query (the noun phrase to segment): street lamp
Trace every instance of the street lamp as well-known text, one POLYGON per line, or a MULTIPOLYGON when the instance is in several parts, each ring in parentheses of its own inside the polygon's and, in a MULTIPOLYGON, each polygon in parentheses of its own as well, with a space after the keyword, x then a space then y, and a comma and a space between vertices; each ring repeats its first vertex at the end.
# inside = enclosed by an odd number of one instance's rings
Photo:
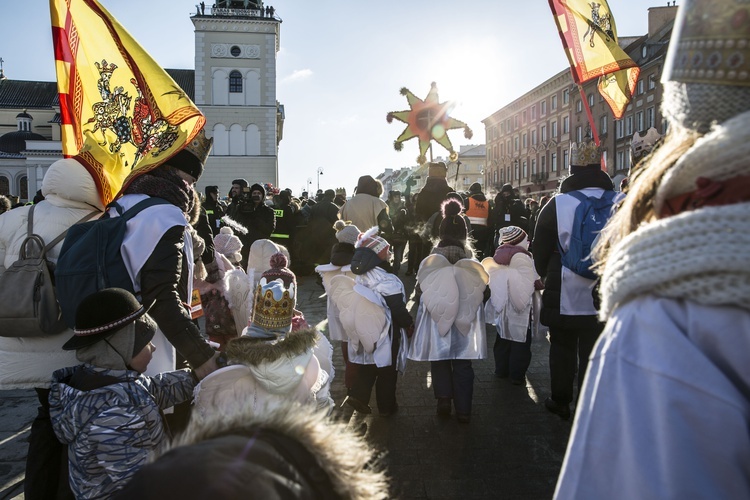
POLYGON ((320 166, 317 170, 317 189, 319 192, 320 188, 320 175, 323 175, 323 168, 321 167, 320 166))

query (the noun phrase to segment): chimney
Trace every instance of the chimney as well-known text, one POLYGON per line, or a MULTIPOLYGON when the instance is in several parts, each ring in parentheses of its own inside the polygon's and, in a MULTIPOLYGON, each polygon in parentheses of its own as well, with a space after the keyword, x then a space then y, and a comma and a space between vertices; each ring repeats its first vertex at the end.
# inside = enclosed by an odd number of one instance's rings
POLYGON ((663 7, 652 7, 648 9, 648 36, 652 37, 658 33, 665 25, 675 20, 678 8, 675 4, 670 4, 669 6, 663 7))

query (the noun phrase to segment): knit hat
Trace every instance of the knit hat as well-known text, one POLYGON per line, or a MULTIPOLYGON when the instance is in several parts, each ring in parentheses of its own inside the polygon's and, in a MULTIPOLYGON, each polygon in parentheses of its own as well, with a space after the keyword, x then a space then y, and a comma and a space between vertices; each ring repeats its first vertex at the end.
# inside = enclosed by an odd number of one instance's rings
POLYGON ((227 300, 218 289, 212 288, 206 293, 201 295, 201 301, 204 313, 206 332, 210 339, 214 341, 219 340, 217 337, 238 337, 232 312, 229 307, 227 300))
POLYGON ((286 288, 293 284, 296 288, 296 276, 288 267, 288 259, 283 253, 279 252, 271 256, 270 261, 270 268, 262 273, 261 278, 265 278, 267 282, 274 280, 281 280, 286 288))
POLYGON ((212 148, 213 142, 213 138, 207 138, 202 128, 199 133, 194 137, 192 141, 188 144, 174 156, 167 161, 167 164, 191 175, 197 180, 201 177, 204 169, 205 162, 212 148))
POLYGON ((507 183, 503 185, 501 189, 501 193, 509 193, 513 194, 513 188, 511 184, 509 183, 507 183))
POLYGON ((348 243, 354 245, 358 240, 360 232, 356 225, 352 224, 348 221, 338 220, 333 226, 336 231, 336 237, 339 242, 344 243, 348 243))
POLYGON ((472 194, 478 194, 482 192, 482 187, 480 183, 476 182, 470 186, 469 191, 472 194))
POLYGON ((428 169, 428 177, 440 177, 445 178, 447 175, 447 165, 443 162, 430 162, 428 169))
POLYGON ((355 245, 355 251, 351 263, 351 269, 354 274, 361 275, 371 270, 381 263, 389 260, 389 254, 390 246, 386 240, 377 235, 379 227, 375 226, 360 235, 355 245))
POLYGON ((456 199, 448 199, 441 204, 441 211, 443 218, 439 228, 439 236, 441 240, 452 240, 458 242, 465 242, 467 238, 467 229, 465 219, 460 215, 463 207, 456 199))
POLYGON ((750 47, 747 43, 747 31, 745 21, 747 14, 747 3, 728 0, 685 0, 680 7, 674 26, 662 77, 664 89, 662 108, 663 115, 670 125, 706 133, 714 122, 721 123, 732 117, 750 110, 750 93, 748 85, 748 75, 750 71, 750 47))
POLYGON ((243 245, 240 239, 234 235, 234 232, 231 227, 226 226, 221 228, 220 233, 214 237, 214 245, 215 251, 225 256, 228 260, 234 264, 239 264, 242 258, 241 255, 241 250, 243 245))
POLYGON ((501 229, 501 238, 502 244, 517 245, 523 242, 528 236, 526 232, 519 227, 515 226, 508 226, 501 229))

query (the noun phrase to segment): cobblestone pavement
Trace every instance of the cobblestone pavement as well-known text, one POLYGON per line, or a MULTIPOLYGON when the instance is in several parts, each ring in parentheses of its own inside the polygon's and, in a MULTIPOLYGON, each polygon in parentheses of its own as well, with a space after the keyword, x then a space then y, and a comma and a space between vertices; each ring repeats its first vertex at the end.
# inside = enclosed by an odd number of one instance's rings
MULTIPOLYGON (((549 394, 548 341, 535 339, 532 345, 533 356, 525 387, 512 385, 493 376, 492 345, 495 333, 489 326, 487 338, 489 358, 472 363, 476 374, 471 424, 460 424, 453 418, 447 419, 436 417, 436 406, 431 387, 429 363, 409 361, 405 375, 399 377, 398 393, 399 411, 386 419, 375 414, 364 416, 340 405, 346 394, 343 379, 343 358, 339 345, 334 345, 334 365, 337 372, 331 391, 337 404, 335 415, 366 435, 367 440, 378 449, 392 483, 391 497, 406 499, 538 499, 551 498, 562 461, 571 425, 546 411, 542 402, 549 394)), ((36 411, 35 393, 31 391, 0 391, 0 498, 23 498, 21 487, 30 425, 36 411)), ((314 276, 298 278, 298 308, 303 311, 309 323, 326 332, 326 302, 323 290, 314 276)), ((414 286, 414 277, 402 277, 410 297, 414 286)), ((409 302, 409 307, 416 315, 416 304, 409 302)))

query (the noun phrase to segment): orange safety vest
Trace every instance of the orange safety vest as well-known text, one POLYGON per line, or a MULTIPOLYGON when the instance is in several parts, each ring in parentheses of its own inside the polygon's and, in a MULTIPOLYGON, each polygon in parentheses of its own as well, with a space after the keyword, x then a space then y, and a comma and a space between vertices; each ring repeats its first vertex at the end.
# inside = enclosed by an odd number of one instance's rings
POLYGON ((469 206, 466 212, 466 215, 472 225, 482 225, 486 227, 489 215, 489 201, 480 201, 469 196, 468 201, 469 206))

